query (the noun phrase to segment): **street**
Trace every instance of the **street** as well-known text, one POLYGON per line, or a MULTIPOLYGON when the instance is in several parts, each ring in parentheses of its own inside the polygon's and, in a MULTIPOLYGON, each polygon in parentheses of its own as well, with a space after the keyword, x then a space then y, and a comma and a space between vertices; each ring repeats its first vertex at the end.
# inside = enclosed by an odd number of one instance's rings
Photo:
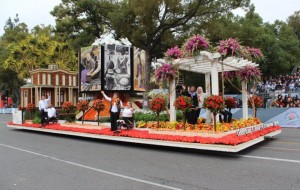
POLYGON ((258 189, 283 190, 300 189, 300 129, 284 128, 281 134, 274 139, 269 140, 236 154, 168 148, 160 148, 153 146, 147 146, 119 143, 115 142, 50 134, 28 131, 10 129, 6 127, 6 122, 11 121, 13 117, 9 114, 0 114, 0 190, 103 190, 130 190, 175 189, 198 190, 242 190, 258 189))

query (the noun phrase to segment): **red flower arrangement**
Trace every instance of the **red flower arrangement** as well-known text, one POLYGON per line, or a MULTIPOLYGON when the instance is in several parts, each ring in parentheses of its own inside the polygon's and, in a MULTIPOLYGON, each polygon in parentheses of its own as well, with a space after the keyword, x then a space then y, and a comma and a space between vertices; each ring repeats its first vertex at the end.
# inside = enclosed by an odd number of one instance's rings
POLYGON ((84 112, 83 113, 82 120, 82 125, 84 121, 84 114, 86 110, 87 110, 89 106, 88 107, 88 102, 84 100, 83 100, 79 102, 78 101, 76 108, 77 106, 77 110, 80 111, 84 112))
POLYGON ((19 112, 20 111, 25 111, 26 109, 26 107, 22 107, 20 104, 18 107, 19 112))
POLYGON ((169 64, 163 64, 165 65, 161 65, 163 66, 159 68, 155 71, 155 78, 157 82, 160 82, 162 80, 169 80, 169 81, 173 80, 176 76, 177 72, 175 67, 173 65, 169 64))
POLYGON ((192 106, 193 106, 192 101, 193 100, 189 97, 185 96, 180 96, 178 97, 177 97, 174 103, 175 109, 177 110, 181 110, 183 113, 183 127, 185 131, 186 117, 186 113, 190 111, 192 106))
POLYGON ((143 106, 141 102, 142 101, 134 101, 134 102, 141 110, 143 107, 143 106))
POLYGON ((99 118, 100 112, 104 110, 105 109, 105 105, 102 100, 98 99, 96 99, 93 103, 92 109, 93 108, 96 112, 97 110, 97 115, 98 127, 99 125, 99 118))
POLYGON ((227 109, 228 107, 229 111, 230 109, 238 107, 237 106, 237 104, 236 99, 233 98, 229 96, 228 95, 225 99, 225 104, 227 109))
POLYGON ((176 110, 180 110, 185 112, 190 111, 191 107, 193 106, 192 103, 192 99, 190 97, 184 96, 181 96, 177 97, 174 103, 175 108, 176 110))
POLYGON ((197 34, 197 35, 194 36, 188 39, 184 46, 184 49, 187 53, 192 54, 197 51, 203 50, 208 48, 209 46, 209 42, 202 36, 197 34))
POLYGON ((29 111, 30 113, 30 119, 32 119, 32 114, 36 109, 35 104, 31 103, 27 103, 29 104, 26 106, 26 111, 29 111))
POLYGON ((177 47, 179 46, 174 46, 176 47, 171 48, 166 51, 165 56, 170 59, 177 59, 182 58, 183 54, 180 48, 177 47))
POLYGON ((150 101, 150 109, 157 114, 157 123, 159 127, 159 116, 160 112, 164 111, 166 107, 164 106, 166 106, 165 101, 164 99, 160 97, 158 97, 154 98, 154 99, 150 101))
POLYGON ((218 113, 223 110, 224 110, 225 106, 225 102, 223 97, 218 95, 212 95, 204 99, 203 107, 207 109, 213 113, 218 113))
POLYGON ((223 97, 218 95, 212 95, 204 99, 203 106, 205 108, 212 112, 214 116, 214 131, 216 131, 216 116, 220 111, 224 110, 225 106, 225 102, 223 97))
POLYGON ((66 113, 70 113, 74 108, 74 107, 71 102, 64 102, 62 105, 62 110, 66 112, 66 113))
POLYGON ((261 108, 263 105, 263 101, 261 97, 259 96, 254 95, 248 99, 248 105, 252 108, 253 108, 252 103, 253 101, 255 108, 261 108))

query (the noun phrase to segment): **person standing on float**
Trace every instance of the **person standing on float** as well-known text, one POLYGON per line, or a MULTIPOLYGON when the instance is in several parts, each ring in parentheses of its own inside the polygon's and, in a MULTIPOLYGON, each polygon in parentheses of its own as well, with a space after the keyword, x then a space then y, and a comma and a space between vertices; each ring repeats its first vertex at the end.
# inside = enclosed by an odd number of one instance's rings
POLYGON ((104 92, 105 91, 101 91, 101 92, 106 100, 111 102, 110 107, 110 113, 111 127, 111 131, 117 131, 117 124, 116 122, 119 118, 122 106, 122 101, 120 100, 119 95, 118 93, 114 93, 112 98, 108 97, 104 92))

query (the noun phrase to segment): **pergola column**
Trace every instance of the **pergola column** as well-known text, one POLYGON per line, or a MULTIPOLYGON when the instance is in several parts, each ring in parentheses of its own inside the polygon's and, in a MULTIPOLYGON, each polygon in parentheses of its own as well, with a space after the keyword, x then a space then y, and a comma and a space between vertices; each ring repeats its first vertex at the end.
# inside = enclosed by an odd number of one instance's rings
POLYGON ((218 69, 217 65, 218 65, 217 61, 213 61, 212 63, 211 61, 211 82, 212 86, 211 84, 212 88, 211 91, 212 95, 218 95, 219 93, 219 84, 218 73, 218 69))
POLYGON ((176 112, 174 104, 176 97, 175 80, 174 78, 171 82, 170 80, 170 103, 169 101, 170 105, 170 122, 176 121, 176 112))
MULTIPOLYGON (((208 95, 212 94, 211 93, 211 89, 210 85, 211 81, 211 75, 210 73, 206 73, 205 76, 205 93, 208 95)), ((206 109, 206 113, 207 123, 211 123, 211 112, 207 110, 206 109)), ((203 107, 202 109, 204 109, 203 107)))
POLYGON ((248 119, 248 105, 247 90, 247 83, 246 81, 242 81, 242 107, 243 119, 248 119))

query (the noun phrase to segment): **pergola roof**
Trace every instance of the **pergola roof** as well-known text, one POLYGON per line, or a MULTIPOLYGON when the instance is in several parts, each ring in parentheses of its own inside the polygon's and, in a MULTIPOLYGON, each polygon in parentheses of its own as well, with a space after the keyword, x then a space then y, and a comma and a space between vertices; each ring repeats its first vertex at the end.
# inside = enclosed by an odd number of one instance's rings
MULTIPOLYGON (((221 54, 219 53, 212 53, 205 51, 201 51, 199 56, 195 57, 180 59, 175 60, 173 64, 178 65, 179 69, 179 70, 183 70, 193 72, 201 73, 205 74, 211 72, 211 63, 214 62, 218 63, 217 68, 219 73, 220 72, 222 71, 222 65, 221 54)), ((259 65, 253 62, 246 59, 239 58, 233 57, 228 57, 223 61, 224 71, 233 71, 241 69, 245 67, 246 66, 252 66, 256 67, 259 65)))

